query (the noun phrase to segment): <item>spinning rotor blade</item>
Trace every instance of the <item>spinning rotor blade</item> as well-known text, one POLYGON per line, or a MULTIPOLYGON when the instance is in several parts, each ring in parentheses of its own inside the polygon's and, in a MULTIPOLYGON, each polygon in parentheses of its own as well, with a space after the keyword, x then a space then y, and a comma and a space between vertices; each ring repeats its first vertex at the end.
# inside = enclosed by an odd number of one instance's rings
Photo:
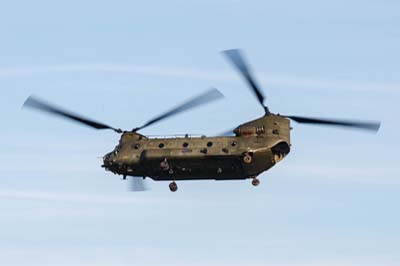
POLYGON ((243 76, 256 96, 261 105, 265 108, 264 102, 265 98, 261 90, 257 84, 256 83, 242 54, 240 50, 236 49, 231 49, 233 50, 228 50, 222 51, 228 59, 229 58, 231 62, 243 76))
POLYGON ((23 105, 23 107, 26 107, 35 109, 55 115, 63 117, 96 129, 111 129, 119 133, 123 132, 122 131, 121 129, 117 129, 109 126, 89 119, 62 109, 38 99, 32 96, 29 96, 23 105))
POLYGON ((284 116, 291 119, 295 121, 295 122, 307 124, 324 125, 333 126, 346 127, 359 129, 368 130, 376 132, 379 130, 380 126, 380 122, 374 122, 356 121, 346 120, 326 119, 314 118, 295 116, 284 116))
POLYGON ((228 130, 224 132, 222 132, 216 135, 219 136, 233 136, 235 135, 234 131, 234 127, 233 129, 228 130))
POLYGON ((180 105, 179 105, 172 109, 150 120, 140 127, 133 129, 133 131, 136 131, 142 129, 176 114, 181 113, 199 106, 213 101, 224 97, 223 94, 216 89, 212 88, 204 93, 189 100, 180 105))
POLYGON ((129 185, 128 190, 131 191, 136 192, 140 191, 144 191, 148 190, 145 180, 141 177, 129 177, 129 185))

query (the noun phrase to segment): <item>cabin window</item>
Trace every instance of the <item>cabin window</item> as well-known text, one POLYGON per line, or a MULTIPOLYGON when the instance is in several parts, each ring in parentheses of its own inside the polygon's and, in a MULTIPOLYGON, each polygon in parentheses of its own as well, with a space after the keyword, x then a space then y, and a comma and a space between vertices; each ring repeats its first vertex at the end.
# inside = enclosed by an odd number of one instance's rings
POLYGON ((140 145, 138 144, 134 144, 131 146, 135 149, 139 149, 140 147, 140 145))
POLYGON ((157 146, 161 149, 162 148, 164 148, 164 144, 162 143, 161 143, 157 146))
POLYGON ((207 143, 207 147, 212 147, 213 145, 213 141, 212 143, 211 141, 207 143))
POLYGON ((186 148, 190 145, 186 142, 184 142, 183 145, 184 148, 186 148))

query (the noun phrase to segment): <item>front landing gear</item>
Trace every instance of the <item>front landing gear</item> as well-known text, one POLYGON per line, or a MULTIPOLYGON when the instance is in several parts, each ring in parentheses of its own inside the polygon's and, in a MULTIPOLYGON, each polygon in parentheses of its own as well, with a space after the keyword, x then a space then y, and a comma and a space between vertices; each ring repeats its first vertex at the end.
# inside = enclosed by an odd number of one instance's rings
POLYGON ((258 177, 253 177, 252 184, 254 186, 258 186, 260 184, 260 180, 258 179, 256 178, 258 177))
POLYGON ((178 189, 178 187, 175 181, 174 181, 169 184, 169 188, 171 192, 176 192, 178 189))

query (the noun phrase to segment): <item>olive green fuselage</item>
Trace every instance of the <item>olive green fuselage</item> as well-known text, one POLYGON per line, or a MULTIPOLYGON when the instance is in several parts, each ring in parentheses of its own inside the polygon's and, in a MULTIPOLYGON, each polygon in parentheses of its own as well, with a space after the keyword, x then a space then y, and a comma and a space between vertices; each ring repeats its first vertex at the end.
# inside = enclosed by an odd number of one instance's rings
POLYGON ((112 172, 125 176, 132 176, 149 177, 155 180, 185 180, 208 179, 223 180, 252 178, 269 169, 286 156, 290 150, 290 124, 288 119, 275 115, 270 114, 241 125, 234 130, 236 136, 228 137, 193 137, 189 136, 169 138, 150 138, 134 132, 125 132, 122 136, 119 144, 114 151, 104 156, 104 167, 112 172))

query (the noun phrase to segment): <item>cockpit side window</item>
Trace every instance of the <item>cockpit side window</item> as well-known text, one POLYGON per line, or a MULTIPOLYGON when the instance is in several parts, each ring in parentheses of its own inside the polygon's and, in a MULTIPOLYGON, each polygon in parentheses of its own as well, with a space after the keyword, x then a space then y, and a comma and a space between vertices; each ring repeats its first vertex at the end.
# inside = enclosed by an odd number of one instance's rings
POLYGON ((116 155, 120 152, 121 148, 121 145, 120 144, 116 146, 114 150, 114 154, 116 155))

